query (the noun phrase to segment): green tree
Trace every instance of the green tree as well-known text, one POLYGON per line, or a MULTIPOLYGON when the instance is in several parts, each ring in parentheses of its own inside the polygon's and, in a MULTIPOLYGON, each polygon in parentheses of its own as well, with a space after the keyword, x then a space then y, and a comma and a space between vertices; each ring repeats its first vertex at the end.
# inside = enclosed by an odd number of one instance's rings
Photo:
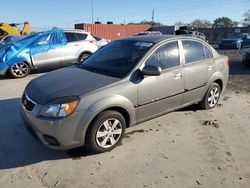
POLYGON ((212 27, 215 28, 227 28, 236 27, 238 26, 238 22, 234 21, 227 17, 221 17, 216 19, 215 19, 213 24, 212 27))
POLYGON ((243 14, 244 19, 243 20, 242 25, 246 27, 250 26, 250 10, 249 10, 243 14))
POLYGON ((145 24, 153 26, 163 26, 163 24, 159 22, 155 22, 143 20, 144 21, 138 22, 132 22, 128 24, 145 24))
POLYGON ((206 20, 196 19, 192 21, 190 25, 192 27, 196 29, 205 28, 209 28, 213 25, 212 24, 209 20, 206 20))

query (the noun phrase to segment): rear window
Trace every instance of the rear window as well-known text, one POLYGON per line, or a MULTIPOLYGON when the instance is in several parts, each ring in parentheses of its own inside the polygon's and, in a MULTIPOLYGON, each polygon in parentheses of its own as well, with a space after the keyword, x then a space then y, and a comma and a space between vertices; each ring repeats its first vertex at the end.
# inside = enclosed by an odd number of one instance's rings
POLYGON ((96 39, 95 40, 99 41, 103 39, 97 36, 92 36, 96 39))

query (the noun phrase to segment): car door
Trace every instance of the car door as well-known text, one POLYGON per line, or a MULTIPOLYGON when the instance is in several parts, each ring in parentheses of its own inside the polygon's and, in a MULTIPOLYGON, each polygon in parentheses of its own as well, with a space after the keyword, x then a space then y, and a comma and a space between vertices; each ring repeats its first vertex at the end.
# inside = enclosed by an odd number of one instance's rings
POLYGON ((181 65, 181 59, 179 51, 179 46, 178 41, 173 41, 164 44, 158 47, 148 58, 145 62, 145 65, 152 65, 161 67, 162 71, 159 76, 145 76, 138 85, 138 121, 142 121, 158 115, 162 114, 175 108, 182 104, 182 99, 184 90, 183 69, 181 65))
POLYGON ((186 104, 193 103, 194 101, 198 101, 202 99, 205 93, 207 88, 206 86, 210 77, 213 75, 215 69, 214 68, 214 59, 213 59, 211 51, 205 46, 201 42, 190 40, 182 40, 182 49, 184 57, 183 56, 184 62, 184 66, 183 70, 185 83, 185 92, 183 100, 183 103, 186 104))
POLYGON ((56 50, 56 48, 52 48, 52 50, 50 46, 51 44, 51 34, 47 34, 42 36, 35 41, 33 43, 30 47, 30 53, 35 55, 32 55, 31 57, 34 67, 39 69, 44 68, 52 68, 59 67, 60 65, 60 57, 55 55, 54 53, 56 50))
POLYGON ((85 34, 81 34, 73 32, 67 32, 66 30, 65 35, 68 43, 65 47, 64 55, 65 54, 63 59, 62 60, 62 64, 63 66, 67 66, 75 63, 78 62, 79 51, 81 48, 81 41, 85 40, 87 35, 85 34))

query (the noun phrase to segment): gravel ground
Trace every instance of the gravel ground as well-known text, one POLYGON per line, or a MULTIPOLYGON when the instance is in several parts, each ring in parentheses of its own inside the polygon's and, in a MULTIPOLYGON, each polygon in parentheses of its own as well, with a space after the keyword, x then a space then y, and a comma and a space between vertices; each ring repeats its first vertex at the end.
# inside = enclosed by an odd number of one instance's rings
POLYGON ((198 106, 193 106, 159 117, 128 129, 121 145, 111 152, 95 155, 86 152, 81 148, 68 152, 54 151, 46 148, 32 138, 26 131, 18 113, 20 96, 26 84, 32 79, 41 74, 34 74, 24 79, 14 80, 8 79, 0 81, 0 128, 0 187, 24 187, 28 188, 39 187, 100 187, 104 188, 129 187, 171 187, 175 188, 192 187, 214 187, 227 188, 231 187, 248 188, 250 183, 250 123, 250 117, 249 113, 250 105, 250 69, 245 68, 241 63, 241 51, 224 50, 219 52, 230 56, 231 64, 230 77, 227 90, 222 94, 221 99, 217 107, 208 111, 199 110, 198 106))

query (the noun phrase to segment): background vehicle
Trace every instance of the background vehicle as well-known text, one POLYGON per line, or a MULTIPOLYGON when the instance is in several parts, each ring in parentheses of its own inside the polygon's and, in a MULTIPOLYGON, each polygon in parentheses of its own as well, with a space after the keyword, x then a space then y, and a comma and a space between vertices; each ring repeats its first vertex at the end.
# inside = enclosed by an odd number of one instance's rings
POLYGON ((9 35, 26 35, 30 34, 30 26, 29 22, 24 22, 26 23, 14 23, 10 24, 4 23, 0 23, 0 39, 1 39, 6 36, 9 35), (23 28, 20 30, 16 27, 20 25, 23 25, 23 28))
POLYGON ((54 40, 59 36, 54 34, 57 30, 52 30, 49 32, 42 32, 31 35, 24 38, 23 39, 11 44, 3 49, 0 53, 0 62, 2 57, 2 61, 7 60, 4 64, 4 61, 0 66, 0 75, 4 75, 7 73, 14 78, 20 78, 24 77, 28 75, 32 69, 53 69, 68 66, 82 61, 87 58, 90 54, 94 53, 98 48, 96 41, 90 33, 79 30, 65 30, 60 33, 59 41, 54 40), (26 54, 33 54, 34 55, 28 56, 26 54), (27 51, 30 53, 25 53, 27 51))
POLYGON ((146 32, 142 32, 135 35, 134 36, 148 35, 150 36, 155 35, 161 35, 163 34, 159 31, 144 31, 146 32))
POLYGON ((247 50, 246 48, 243 58, 242 63, 247 66, 250 66, 250 48, 248 48, 247 50))
POLYGON ((208 44, 202 40, 193 37, 156 35, 158 36, 139 36, 113 41, 99 50, 87 59, 79 66, 65 68, 49 73, 31 81, 26 88, 22 98, 22 106, 21 113, 26 126, 34 131, 43 144, 54 149, 68 149, 85 145, 90 150, 96 152, 104 152, 112 149, 119 144, 125 132, 125 128, 198 102, 203 109, 212 109, 218 102, 221 93, 227 85, 229 71, 228 57, 220 55, 208 44))
POLYGON ((242 48, 242 44, 244 40, 246 40, 249 35, 250 34, 244 33, 241 33, 237 34, 233 34, 230 36, 222 40, 221 41, 219 45, 219 48, 222 49, 240 49, 242 48))
POLYGON ((100 48, 106 45, 111 41, 98 36, 94 36, 93 34, 94 39, 95 37, 96 43, 98 46, 100 48))
POLYGON ((250 48, 250 35, 248 34, 246 34, 243 38, 242 44, 242 48, 250 48))

